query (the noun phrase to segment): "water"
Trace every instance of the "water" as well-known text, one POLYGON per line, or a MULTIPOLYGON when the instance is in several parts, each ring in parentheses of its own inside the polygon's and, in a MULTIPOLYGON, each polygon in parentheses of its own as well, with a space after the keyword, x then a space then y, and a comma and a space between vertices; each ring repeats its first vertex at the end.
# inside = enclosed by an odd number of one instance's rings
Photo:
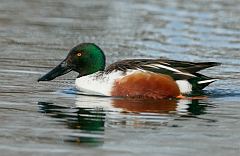
POLYGON ((222 0, 214 1, 200 0, 187 1, 183 0, 163 1, 151 0, 147 1, 129 0, 118 1, 108 0, 82 0, 58 1, 0 0, 0 81, 1 85, 0 92, 0 144, 1 156, 10 155, 110 155, 161 155, 165 156, 206 155, 230 155, 237 156, 240 151, 240 104, 240 76, 239 72, 240 62, 240 16, 240 3, 236 0, 226 1, 222 0), (74 89, 74 83, 75 73, 68 74, 51 82, 36 83, 39 77, 61 61, 66 56, 68 49, 81 42, 93 42, 97 44, 105 51, 108 64, 120 59, 145 57, 149 58, 164 57, 181 60, 196 61, 214 61, 221 62, 223 66, 212 68, 202 72, 207 75, 221 78, 206 89, 204 93, 210 97, 202 100, 131 100, 83 95, 74 89))

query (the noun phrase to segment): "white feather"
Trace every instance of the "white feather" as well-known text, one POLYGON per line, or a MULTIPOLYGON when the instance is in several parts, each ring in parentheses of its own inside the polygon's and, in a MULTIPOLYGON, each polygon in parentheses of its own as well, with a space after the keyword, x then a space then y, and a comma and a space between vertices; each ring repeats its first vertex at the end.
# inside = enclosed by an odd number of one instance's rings
POLYGON ((148 65, 143 65, 146 66, 154 68, 161 68, 165 69, 176 72, 182 72, 178 70, 170 67, 159 64, 150 64, 148 65))
POLYGON ((121 77, 122 72, 118 71, 119 72, 112 72, 107 75, 106 74, 100 75, 100 73, 99 72, 89 75, 81 77, 76 79, 75 84, 78 90, 86 92, 88 92, 96 94, 110 96, 111 90, 112 87, 114 82, 116 79, 121 77))
POLYGON ((198 84, 201 84, 213 82, 217 80, 218 79, 210 79, 212 80, 207 80, 199 81, 198 84))
POLYGON ((193 77, 197 77, 195 75, 188 73, 183 72, 174 68, 160 64, 150 64, 148 65, 143 65, 145 66, 158 69, 161 68, 175 72, 180 74, 189 76, 193 77))
POLYGON ((112 87, 113 87, 115 82, 117 79, 121 79, 122 77, 137 71, 139 70, 130 70, 126 72, 119 71, 115 71, 107 74, 102 74, 99 72, 94 73, 90 75, 84 76, 76 79, 75 84, 77 89, 81 91, 82 91, 96 95, 100 95, 111 96, 112 87))
POLYGON ((192 85, 186 80, 177 80, 176 82, 179 88, 181 93, 186 94, 190 93, 192 90, 192 85))

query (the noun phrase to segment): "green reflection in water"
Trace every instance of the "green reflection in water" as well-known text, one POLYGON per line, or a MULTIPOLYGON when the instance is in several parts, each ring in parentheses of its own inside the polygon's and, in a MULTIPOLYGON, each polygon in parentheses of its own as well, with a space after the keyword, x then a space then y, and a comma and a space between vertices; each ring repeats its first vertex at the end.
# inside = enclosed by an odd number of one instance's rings
MULTIPOLYGON (((47 102, 38 102, 39 112, 43 113, 50 117, 62 119, 58 121, 67 125, 67 128, 74 130, 73 134, 68 135, 64 141, 67 142, 91 145, 97 146, 104 144, 104 136, 106 117, 107 119, 106 113, 110 111, 103 108, 95 107, 90 108, 74 107, 68 107, 62 106, 47 102)), ((205 113, 208 104, 197 99, 191 100, 187 100, 183 101, 174 99, 170 100, 165 99, 163 100, 152 100, 130 99, 112 99, 110 105, 114 107, 111 109, 117 108, 119 114, 121 114, 120 117, 114 118, 116 120, 106 124, 114 124, 121 123, 122 126, 129 120, 135 116, 141 116, 141 113, 151 113, 155 114, 155 116, 159 116, 169 114, 169 118, 174 118, 173 114, 177 114, 177 116, 182 116, 195 117, 205 113), (125 118, 127 114, 129 118, 125 118), (126 122, 119 122, 123 120, 126 122)), ((144 114, 143 114, 143 118, 137 120, 143 120, 142 124, 149 124, 148 120, 144 114)), ((157 123, 161 122, 161 118, 156 118, 153 122, 157 123)), ((143 125, 147 127, 152 125, 143 125)), ((156 126, 160 124, 152 124, 156 126)))
POLYGON ((82 108, 74 108, 55 105, 56 104, 45 102, 38 102, 39 110, 39 112, 44 113, 48 116, 55 118, 60 118, 64 120, 60 120, 60 121, 65 123, 68 127, 68 128, 76 130, 81 130, 79 131, 75 131, 78 132, 68 136, 66 137, 68 138, 63 141, 67 142, 71 142, 83 144, 94 145, 99 145, 103 144, 104 126, 105 118, 105 114, 102 109, 82 108))

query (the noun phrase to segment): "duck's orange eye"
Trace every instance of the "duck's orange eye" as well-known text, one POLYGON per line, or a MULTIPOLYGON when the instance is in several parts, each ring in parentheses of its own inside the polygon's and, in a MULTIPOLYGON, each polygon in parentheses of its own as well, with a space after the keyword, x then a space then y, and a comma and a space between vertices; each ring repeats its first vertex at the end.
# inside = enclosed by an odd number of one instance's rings
POLYGON ((80 53, 77 53, 78 58, 79 57, 83 54, 79 52, 80 53))

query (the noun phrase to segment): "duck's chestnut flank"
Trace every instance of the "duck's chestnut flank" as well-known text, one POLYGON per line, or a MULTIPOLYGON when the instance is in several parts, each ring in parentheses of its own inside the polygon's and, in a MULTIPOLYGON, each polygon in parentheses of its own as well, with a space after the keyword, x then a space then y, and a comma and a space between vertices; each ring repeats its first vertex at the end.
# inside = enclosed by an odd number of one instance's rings
POLYGON ((118 80, 116 80, 111 93, 112 96, 132 97, 147 98, 160 99, 167 98, 176 97, 180 95, 180 91, 178 86, 176 82, 170 76, 161 74, 157 74, 152 72, 136 72, 134 73, 126 76, 118 80))

